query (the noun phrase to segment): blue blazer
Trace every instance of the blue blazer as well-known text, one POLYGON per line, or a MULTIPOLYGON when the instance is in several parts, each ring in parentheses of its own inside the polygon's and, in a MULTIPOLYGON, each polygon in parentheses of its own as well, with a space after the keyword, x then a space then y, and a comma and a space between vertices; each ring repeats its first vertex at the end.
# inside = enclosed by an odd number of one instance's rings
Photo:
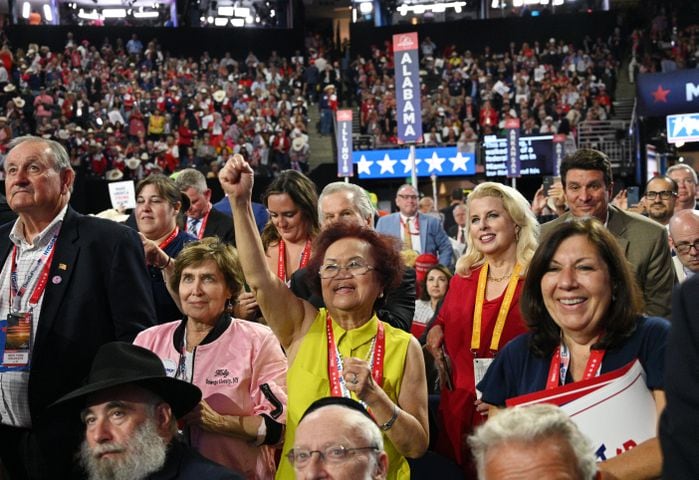
MULTIPOLYGON (((438 256, 440 264, 451 267, 453 259, 453 250, 448 237, 439 220, 435 217, 423 214, 418 212, 418 218, 420 233, 421 253, 432 253, 438 256)), ((379 218, 375 229, 380 233, 393 236, 401 240, 401 233, 400 214, 398 212, 379 218)))

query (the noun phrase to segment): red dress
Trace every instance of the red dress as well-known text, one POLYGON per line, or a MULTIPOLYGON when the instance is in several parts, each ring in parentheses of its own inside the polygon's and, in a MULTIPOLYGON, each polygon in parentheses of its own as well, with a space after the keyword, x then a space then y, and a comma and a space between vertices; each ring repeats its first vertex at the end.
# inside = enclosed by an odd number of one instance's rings
MULTIPOLYGON (((471 465, 471 455, 465 439, 485 419, 476 411, 474 403, 476 399, 473 364, 474 355, 470 349, 478 279, 482 267, 477 267, 468 278, 456 274, 452 279, 448 291, 435 323, 443 328, 445 349, 451 359, 454 390, 450 391, 444 387, 441 391, 439 412, 440 422, 440 431, 436 446, 438 451, 448 457, 453 459, 475 478, 475 471, 471 465)), ((482 336, 477 354, 479 358, 492 357, 489 347, 498 314, 505 292, 494 300, 485 300, 482 311, 482 336)), ((499 346, 500 350, 508 342, 527 330, 520 313, 519 301, 524 280, 521 276, 515 290, 510 309, 507 315, 499 346)))

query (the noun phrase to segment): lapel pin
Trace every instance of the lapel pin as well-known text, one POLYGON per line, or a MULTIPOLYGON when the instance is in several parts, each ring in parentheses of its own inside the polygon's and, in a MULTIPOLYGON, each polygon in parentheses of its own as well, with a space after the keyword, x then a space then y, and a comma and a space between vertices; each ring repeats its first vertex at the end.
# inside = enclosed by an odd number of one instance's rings
POLYGON ((58 268, 60 270, 65 270, 63 271, 67 270, 67 265, 64 263, 59 263, 58 268))
POLYGON ((61 277, 57 275, 53 277, 52 278, 52 283, 56 285, 60 284, 62 281, 62 277, 61 277))

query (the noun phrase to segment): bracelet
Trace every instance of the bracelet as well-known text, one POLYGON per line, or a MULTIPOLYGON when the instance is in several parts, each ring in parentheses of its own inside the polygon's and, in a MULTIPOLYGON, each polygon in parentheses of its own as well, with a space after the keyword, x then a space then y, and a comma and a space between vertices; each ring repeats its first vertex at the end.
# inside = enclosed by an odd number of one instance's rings
POLYGON ((161 270, 163 270, 167 268, 170 265, 172 257, 168 256, 168 259, 167 262, 162 266, 157 267, 161 270))
POLYGON ((380 430, 385 431, 387 431, 391 429, 398 417, 399 413, 399 409, 396 404, 393 404, 393 413, 391 417, 388 421, 383 424, 379 426, 380 430))

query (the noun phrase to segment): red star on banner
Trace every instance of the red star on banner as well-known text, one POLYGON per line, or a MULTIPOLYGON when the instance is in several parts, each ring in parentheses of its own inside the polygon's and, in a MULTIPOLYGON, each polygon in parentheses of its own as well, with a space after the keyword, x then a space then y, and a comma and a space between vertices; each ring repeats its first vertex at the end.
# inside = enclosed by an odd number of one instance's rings
POLYGON ((662 85, 658 85, 658 89, 654 91, 650 94, 652 95, 654 99, 654 103, 663 102, 663 103, 667 103, 667 97, 671 90, 667 89, 663 89, 662 85))

